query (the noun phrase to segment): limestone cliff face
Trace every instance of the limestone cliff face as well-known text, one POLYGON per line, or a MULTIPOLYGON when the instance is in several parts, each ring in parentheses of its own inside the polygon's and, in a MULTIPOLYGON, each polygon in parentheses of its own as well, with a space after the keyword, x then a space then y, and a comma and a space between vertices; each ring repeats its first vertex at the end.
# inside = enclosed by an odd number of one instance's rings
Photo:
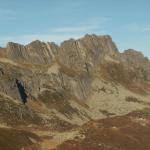
POLYGON ((60 50, 58 55, 60 63, 67 67, 68 68, 78 71, 89 71, 95 67, 96 68, 103 60, 105 55, 109 55, 111 56, 115 55, 118 51, 110 36, 104 36, 88 35, 84 35, 86 36, 78 40, 70 40, 66 41, 61 44, 60 50))
MULTIPOLYGON (((51 73, 49 79, 40 81, 43 83, 36 83, 34 87, 38 87, 36 88, 30 88, 30 91, 34 91, 31 93, 37 96, 38 88, 45 84, 44 82, 52 83, 55 81, 59 82, 59 89, 61 86, 63 90, 68 90, 72 95, 81 100, 85 99, 89 96, 91 89, 91 85, 92 81, 90 75, 94 70, 98 70, 100 65, 104 60, 105 55, 112 56, 117 54, 118 52, 117 48, 112 40, 110 36, 85 35, 86 36, 78 40, 69 40, 62 43, 59 47, 53 43, 46 43, 38 41, 35 41, 25 46, 13 43, 8 43, 7 48, 7 57, 14 60, 28 63, 39 64, 52 64, 53 60, 57 61, 59 68, 56 74, 51 73)), ((42 77, 37 80, 38 75, 35 75, 35 78, 28 80, 32 81, 34 86, 34 81, 38 81, 42 79, 42 77)), ((33 87, 31 84, 29 87, 33 87)), ((55 87, 57 85, 55 82, 55 87)), ((49 77, 44 77, 47 78, 49 77)))
POLYGON ((25 46, 18 44, 10 42, 8 43, 7 48, 7 54, 8 58, 16 60, 23 60, 31 63, 42 64, 51 64, 56 55, 58 54, 58 58, 59 62, 68 67, 72 69, 82 70, 83 71, 88 65, 92 67, 93 66, 100 63, 99 62, 104 58, 104 55, 108 55, 112 56, 116 54, 118 51, 116 46, 112 40, 110 36, 104 36, 88 35, 84 35, 86 36, 78 40, 73 40, 73 39, 63 42, 60 47, 53 43, 46 43, 38 41, 35 41, 25 46))
POLYGON ((54 58, 56 53, 57 53, 58 48, 59 47, 52 43, 46 43, 38 41, 35 41, 25 46, 19 44, 13 43, 8 43, 7 48, 7 57, 11 59, 16 60, 22 61, 35 64, 51 64, 54 58))
MULTIPOLYGON (((126 84, 129 86, 131 82, 140 83, 146 82, 150 82, 150 62, 143 54, 132 49, 127 50, 122 53, 120 53, 109 35, 102 36, 92 35, 85 35, 84 37, 77 40, 71 39, 64 42, 59 46, 53 43, 46 43, 38 41, 35 41, 25 46, 19 44, 13 43, 8 43, 7 48, 7 58, 13 60, 23 63, 31 64, 46 65, 53 65, 54 71, 53 73, 53 69, 49 68, 49 73, 45 75, 46 80, 39 82, 37 87, 35 83, 35 88, 30 89, 37 97, 38 89, 43 85, 48 82, 53 83, 53 81, 57 81, 59 87, 62 87, 65 91, 65 87, 71 93, 80 99, 85 99, 89 96, 91 89, 91 84, 94 76, 102 76, 105 78, 117 81, 121 84, 126 84)), ((31 81, 39 81, 40 77, 41 79, 45 73, 38 75, 35 72, 32 76, 34 75, 33 79, 28 79, 31 81), (39 76, 39 79, 36 78, 39 76)))
POLYGON ((150 81, 150 62, 148 58, 147 57, 143 57, 145 56, 140 52, 135 51, 137 50, 130 49, 125 51, 124 52, 121 57, 124 64, 130 65, 129 66, 134 68, 137 72, 137 75, 139 75, 140 79, 144 79, 146 81, 150 81))

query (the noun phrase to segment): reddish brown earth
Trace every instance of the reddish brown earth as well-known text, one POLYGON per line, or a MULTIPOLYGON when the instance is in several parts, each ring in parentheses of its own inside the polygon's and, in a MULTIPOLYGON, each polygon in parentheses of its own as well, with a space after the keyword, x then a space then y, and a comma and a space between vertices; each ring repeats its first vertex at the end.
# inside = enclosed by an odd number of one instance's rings
POLYGON ((149 143, 150 135, 150 114, 147 110, 142 112, 137 112, 131 113, 125 116, 104 119, 97 121, 92 121, 84 125, 80 132, 86 137, 83 139, 79 139, 81 138, 77 137, 73 140, 70 140, 65 142, 56 149, 61 150, 150 150, 150 141, 149 143))
POLYGON ((26 131, 20 130, 9 128, 0 128, 0 150, 39 150, 40 148, 38 144, 37 144, 40 140, 40 138, 36 135, 32 133, 26 131))
POLYGON ((59 132, 51 129, 43 130, 39 128, 35 129, 23 127, 19 129, 11 128, 0 128, 0 150, 55 150, 112 150, 150 150, 150 145, 149 141, 150 137, 150 109, 145 109, 141 111, 136 111, 124 116, 120 116, 98 120, 92 120, 80 127, 75 128, 74 130, 70 130, 59 132), (73 131, 77 131, 76 133, 72 135, 73 131))
POLYGON ((6 57, 6 48, 0 48, 0 57, 6 57))

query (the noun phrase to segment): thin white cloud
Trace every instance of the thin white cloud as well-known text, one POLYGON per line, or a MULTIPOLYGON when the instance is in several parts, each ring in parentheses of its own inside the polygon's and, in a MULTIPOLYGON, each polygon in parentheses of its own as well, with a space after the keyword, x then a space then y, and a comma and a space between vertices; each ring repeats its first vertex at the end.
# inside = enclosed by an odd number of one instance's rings
POLYGON ((82 27, 79 26, 77 27, 66 27, 58 28, 54 28, 53 27, 52 32, 58 32, 56 33, 65 32, 83 32, 88 30, 91 28, 88 26, 80 26, 82 27))
POLYGON ((14 36, 0 37, 0 45, 5 46, 8 42, 12 41, 13 42, 21 43, 22 44, 26 44, 31 42, 35 40, 39 40, 46 41, 55 42, 59 44, 60 43, 65 40, 72 38, 74 38, 76 39, 81 37, 88 33, 91 34, 95 33, 98 34, 106 34, 107 32, 105 29, 106 23, 108 22, 108 18, 100 17, 93 17, 95 18, 91 18, 85 21, 80 23, 75 26, 61 27, 57 28, 53 28, 47 32, 49 34, 32 34, 22 35, 14 36))
POLYGON ((123 27, 129 31, 138 32, 150 32, 150 24, 142 24, 134 23, 130 23, 132 24, 128 24, 123 27))
POLYGON ((87 20, 84 22, 82 22, 78 24, 75 26, 71 26, 65 27, 55 28, 51 29, 51 32, 61 33, 65 32, 66 34, 66 32, 71 33, 87 33, 91 32, 90 33, 93 31, 94 32, 95 30, 99 30, 99 32, 102 30, 104 30, 104 28, 109 19, 104 17, 95 17, 91 18, 87 20))

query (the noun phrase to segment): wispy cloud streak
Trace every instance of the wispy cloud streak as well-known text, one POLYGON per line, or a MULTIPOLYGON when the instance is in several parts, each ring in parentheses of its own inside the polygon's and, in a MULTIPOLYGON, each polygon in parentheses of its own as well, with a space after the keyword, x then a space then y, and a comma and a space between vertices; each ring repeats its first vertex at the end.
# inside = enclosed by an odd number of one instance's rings
POLYGON ((53 41, 59 44, 60 43, 65 40, 72 38, 79 38, 83 36, 85 34, 89 33, 106 34, 107 32, 105 29, 106 24, 109 20, 108 18, 100 17, 93 17, 95 18, 90 18, 87 20, 83 22, 81 22, 75 26, 60 27, 56 28, 51 28, 46 34, 42 33, 36 34, 29 34, 14 36, 0 37, 0 45, 5 46, 7 42, 11 41, 23 44, 25 44, 29 43, 34 40, 50 41, 53 41))
POLYGON ((124 26, 125 29, 129 31, 138 32, 150 32, 150 24, 144 24, 134 23, 130 23, 132 24, 128 24, 124 26))
POLYGON ((51 32, 61 33, 66 32, 72 33, 76 33, 80 32, 78 33, 84 32, 84 33, 88 32, 86 33, 91 32, 97 30, 101 31, 102 30, 105 28, 106 24, 109 20, 108 18, 102 17, 94 17, 92 18, 91 18, 87 20, 84 22, 82 22, 78 24, 75 26, 70 26, 66 27, 56 28, 51 29, 51 32))

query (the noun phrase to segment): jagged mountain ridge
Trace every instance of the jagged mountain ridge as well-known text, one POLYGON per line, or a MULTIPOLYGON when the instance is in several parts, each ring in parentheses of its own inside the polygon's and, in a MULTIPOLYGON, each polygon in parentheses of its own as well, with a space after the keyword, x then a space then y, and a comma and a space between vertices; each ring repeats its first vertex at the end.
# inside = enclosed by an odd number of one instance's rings
MULTIPOLYGON (((0 66, 0 74, 1 78, 0 83, 0 91, 2 96, 10 101, 19 102, 20 97, 17 89, 15 85, 15 79, 21 80, 26 90, 28 97, 28 107, 33 111, 38 112, 39 118, 44 114, 47 118, 43 120, 50 120, 52 116, 69 123, 75 124, 79 125, 91 119, 102 118, 107 116, 104 112, 108 112, 108 114, 117 115, 121 115, 140 108, 149 107, 148 102, 149 104, 150 82, 150 61, 140 52, 130 49, 121 53, 119 51, 110 36, 85 35, 85 37, 76 40, 72 39, 64 42, 59 46, 53 43, 46 43, 38 41, 35 41, 25 46, 11 42, 7 44, 7 47, 1 51, 0 66), (127 97, 134 97, 138 100, 135 102, 126 101, 127 97)), ((51 121, 47 121, 47 124, 51 121)))
MULTIPOLYGON (((144 135, 149 132, 150 89, 150 61, 140 52, 130 49, 120 53, 115 44, 110 36, 85 35, 84 37, 76 40, 72 39, 65 41, 59 46, 53 43, 47 43, 39 41, 34 41, 27 45, 21 45, 13 42, 8 43, 6 48, 0 48, 0 136, 1 134, 0 143, 4 150, 10 149, 10 144, 12 149, 18 150, 23 149, 28 150, 71 149, 90 149, 97 148, 108 149, 112 148, 116 149, 120 143, 116 145, 112 144, 111 135, 115 138, 119 139, 123 148, 127 140, 129 144, 126 148, 131 147, 134 149, 141 147, 134 144, 135 140, 140 146, 147 141, 139 143, 140 135, 144 135), (16 84, 17 79, 22 85, 28 98, 26 105, 23 106, 18 88, 16 84), (133 132, 137 129, 133 127, 137 127, 144 132, 134 135, 133 132), (125 136, 123 129, 132 131, 125 136), (101 138, 104 139, 102 144, 98 143, 101 138), (107 120, 109 124, 100 124, 107 120), (10 138, 11 133, 15 138, 13 139, 10 138), (105 140, 108 136, 111 140, 105 140), (131 112, 131 115, 125 115, 131 112), (100 121, 92 121, 101 119, 100 121), (108 125, 112 126, 108 128, 108 125)), ((145 150, 149 149, 149 145, 146 145, 145 150)))

